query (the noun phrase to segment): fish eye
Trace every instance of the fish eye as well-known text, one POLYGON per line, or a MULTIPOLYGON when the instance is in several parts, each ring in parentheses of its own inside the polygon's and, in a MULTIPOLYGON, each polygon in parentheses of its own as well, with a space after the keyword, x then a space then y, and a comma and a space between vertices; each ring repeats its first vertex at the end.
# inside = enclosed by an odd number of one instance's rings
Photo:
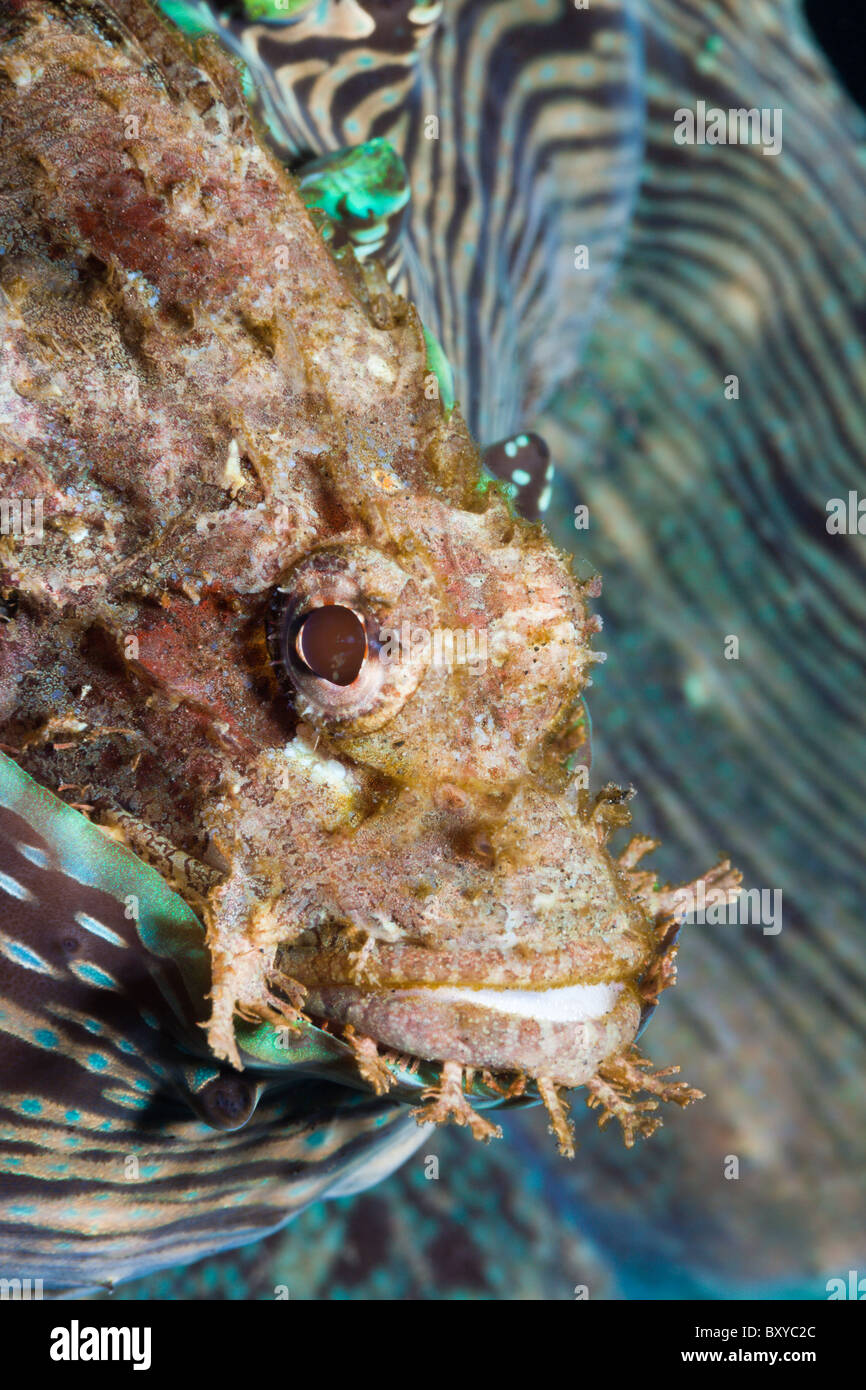
POLYGON ((294 651, 297 658, 314 675, 342 687, 351 685, 358 677, 368 653, 366 625, 362 617, 351 608, 335 603, 327 603, 310 611, 302 618, 294 639, 294 651))
POLYGON ((348 544, 322 548, 303 557, 284 577, 273 593, 266 620, 266 635, 270 661, 280 687, 300 719, 336 734, 354 735, 379 729, 394 715, 417 687, 429 658, 429 652, 400 649, 395 657, 387 634, 408 623, 411 628, 432 626, 429 595, 395 560, 367 545, 348 544))

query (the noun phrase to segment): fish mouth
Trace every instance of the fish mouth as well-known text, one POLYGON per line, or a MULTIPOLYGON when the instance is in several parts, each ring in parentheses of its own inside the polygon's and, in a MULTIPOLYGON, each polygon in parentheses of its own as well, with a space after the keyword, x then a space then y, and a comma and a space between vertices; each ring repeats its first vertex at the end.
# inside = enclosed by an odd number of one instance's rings
POLYGON ((323 987, 354 987, 362 991, 441 989, 542 994, 574 987, 590 987, 638 979, 651 961, 654 943, 639 927, 619 931, 614 944, 602 933, 545 948, 540 940, 529 946, 505 949, 500 945, 465 942, 453 945, 447 950, 414 943, 377 941, 358 948, 357 938, 347 940, 338 929, 331 940, 318 939, 303 945, 293 944, 280 948, 277 955, 278 971, 309 989, 323 987))
POLYGON ((637 984, 653 948, 639 931, 619 934, 615 952, 603 936, 560 944, 551 949, 504 949, 469 940, 445 952, 413 943, 376 942, 365 947, 335 935, 331 951, 293 945, 279 952, 278 972, 297 981, 306 992, 305 1013, 368 1038, 399 1055, 435 1062, 451 1061, 495 1072, 551 1077, 566 1085, 583 1085, 604 1059, 621 1051, 633 1041, 641 1025, 642 1005, 637 984))
POLYGON ((592 1078, 603 1060, 622 1051, 635 1037, 641 1022, 641 1004, 635 985, 621 980, 590 984, 580 983, 543 988, 446 985, 365 990, 351 985, 309 987, 305 1007, 311 1015, 354 1030, 387 1049, 426 1061, 456 1061, 463 1066, 496 1072, 551 1077, 564 1085, 577 1086, 592 1078))
POLYGON ((432 990, 412 991, 420 995, 430 994, 440 1002, 466 1003, 474 1008, 485 1009, 519 1018, 526 1018, 557 1023, 579 1023, 601 1017, 613 1007, 624 986, 618 982, 593 984, 575 984, 551 987, 546 989, 441 986, 432 990))

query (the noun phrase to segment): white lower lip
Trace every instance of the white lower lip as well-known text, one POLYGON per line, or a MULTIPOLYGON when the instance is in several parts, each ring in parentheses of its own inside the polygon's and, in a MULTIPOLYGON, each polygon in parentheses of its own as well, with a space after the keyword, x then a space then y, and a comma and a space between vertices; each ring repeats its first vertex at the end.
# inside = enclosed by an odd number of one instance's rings
POLYGON ((433 991, 437 999, 467 1003, 496 1012, 544 1021, 567 1023, 578 1023, 601 1018, 613 1008, 622 989, 622 984, 577 985, 540 990, 476 989, 442 986, 433 991))

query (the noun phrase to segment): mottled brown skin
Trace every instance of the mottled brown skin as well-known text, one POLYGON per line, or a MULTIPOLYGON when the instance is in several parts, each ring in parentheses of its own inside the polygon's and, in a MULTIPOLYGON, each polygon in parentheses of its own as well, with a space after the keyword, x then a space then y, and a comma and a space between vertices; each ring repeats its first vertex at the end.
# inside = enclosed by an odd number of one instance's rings
MULTIPOLYGON (((629 817, 613 790, 592 800, 565 772, 563 742, 593 661, 588 593, 540 529, 515 518, 498 492, 478 488, 478 452, 456 411, 449 419, 432 387, 416 312, 392 296, 380 274, 330 253, 290 179, 255 140, 232 66, 206 45, 194 56, 140 3, 6 1, 0 21, 0 116, 4 136, 0 212, 3 329, 0 434, 3 497, 44 497, 45 539, 38 546, 2 539, 2 586, 19 604, 1 647, 0 738, 39 780, 99 815, 120 808, 141 825, 137 849, 158 838, 199 869, 176 880, 205 917, 215 973, 210 1041, 215 1054, 236 1059, 233 1016, 290 1017, 309 989, 308 1009, 396 1049, 441 1061, 539 1077, 548 1102, 558 1083, 601 1085, 599 1069, 628 1053, 642 1013, 672 978, 673 894, 634 867, 646 841, 614 861, 604 842, 629 817), (352 688, 282 670, 264 636, 276 587, 286 602, 344 602, 363 617, 372 644, 382 628, 481 630, 493 655, 482 668, 417 661, 391 671, 372 651, 352 688), (526 988, 621 983, 618 1005, 598 1028, 567 1029, 436 1000, 436 985, 526 988)), ((425 1116, 461 1118, 452 1066, 425 1116)))

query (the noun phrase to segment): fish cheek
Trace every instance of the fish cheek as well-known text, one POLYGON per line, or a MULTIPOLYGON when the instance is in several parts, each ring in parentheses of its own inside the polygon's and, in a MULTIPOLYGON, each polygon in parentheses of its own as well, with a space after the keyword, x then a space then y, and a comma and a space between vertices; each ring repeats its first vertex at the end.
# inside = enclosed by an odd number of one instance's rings
POLYGON ((403 725, 401 721, 395 721, 384 729, 373 733, 339 738, 338 751, 359 764, 404 785, 425 786, 431 781, 431 743, 420 744, 403 725))
POLYGON ((148 682, 203 713, 216 733, 234 747, 251 756, 261 747, 283 742, 294 730, 295 719, 280 719, 280 709, 270 698, 271 691, 259 673, 265 667, 266 654, 263 642, 257 646, 252 638, 262 625, 207 597, 196 604, 172 594, 160 604, 141 608, 134 632, 124 634, 128 665, 148 682))

